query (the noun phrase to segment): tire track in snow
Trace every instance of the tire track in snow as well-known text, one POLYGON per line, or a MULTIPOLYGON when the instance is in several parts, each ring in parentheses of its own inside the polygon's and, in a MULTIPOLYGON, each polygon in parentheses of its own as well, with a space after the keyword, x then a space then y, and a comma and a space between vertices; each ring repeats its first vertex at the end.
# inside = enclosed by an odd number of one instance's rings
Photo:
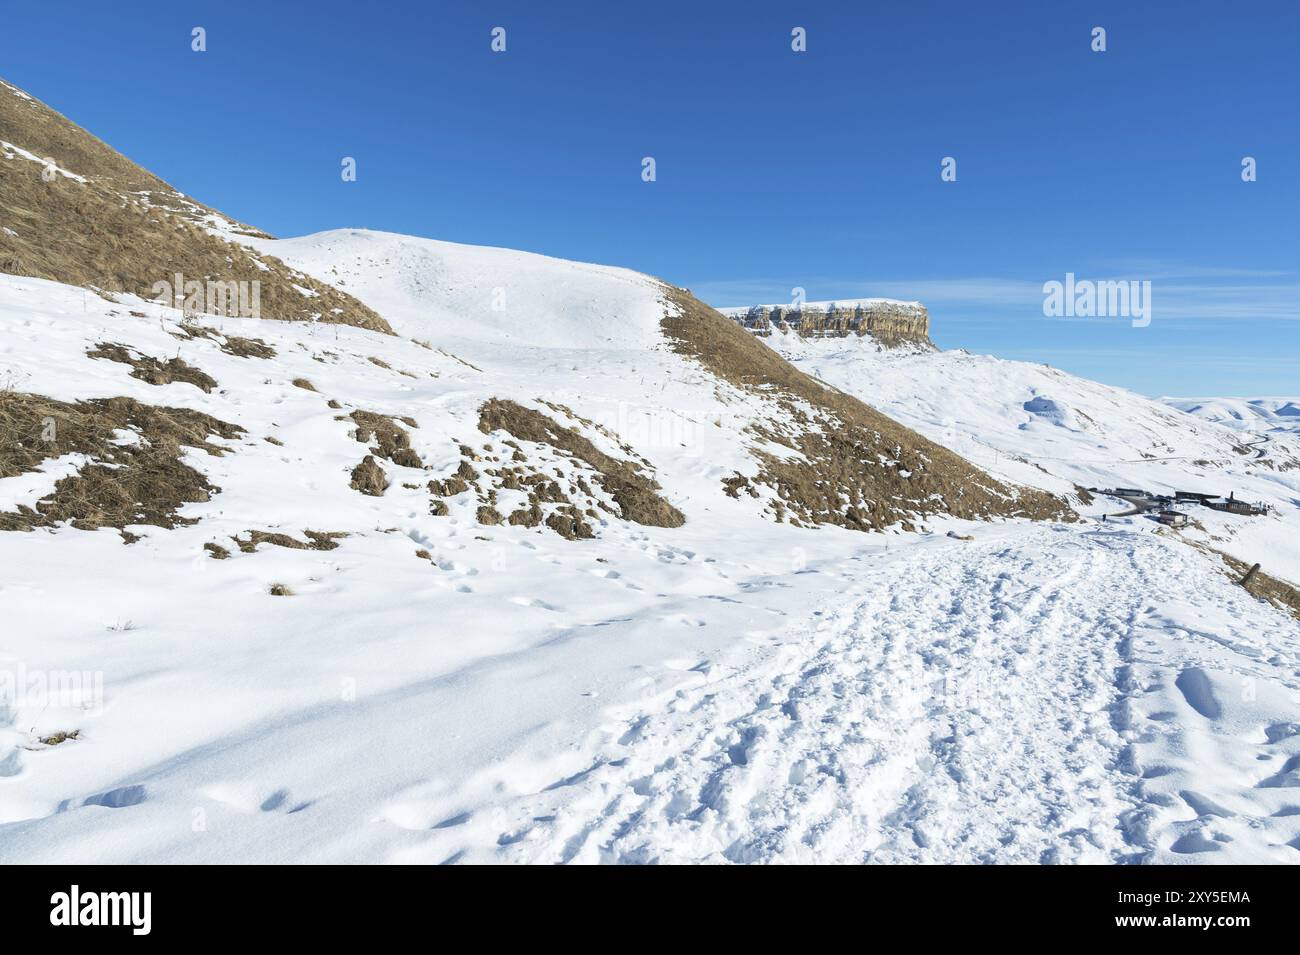
POLYGON ((1141 802, 1133 774, 1125 771, 1117 711, 1122 711, 1125 645, 1142 602, 1141 568, 1128 553, 1142 544, 1130 534, 1118 546, 1099 536, 1037 529, 1002 541, 927 549, 915 557, 869 566, 856 588, 814 628, 792 640, 771 657, 709 684, 680 691, 668 705, 633 713, 588 770, 514 806, 516 825, 501 836, 501 856, 514 861, 1112 862, 1134 853, 1118 820, 1141 802))

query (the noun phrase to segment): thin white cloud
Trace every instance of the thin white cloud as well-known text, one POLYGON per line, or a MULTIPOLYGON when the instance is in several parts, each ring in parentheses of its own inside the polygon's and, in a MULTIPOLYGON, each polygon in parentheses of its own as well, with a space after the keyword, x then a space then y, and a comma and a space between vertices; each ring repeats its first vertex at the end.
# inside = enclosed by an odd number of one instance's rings
MULTIPOLYGON (((790 301, 794 287, 805 288, 807 301, 878 297, 918 300, 950 321, 986 319, 999 311, 1007 317, 1024 317, 1027 310, 1039 314, 1043 298, 1043 282, 1064 280, 1064 273, 1035 279, 987 277, 850 280, 815 277, 781 280, 743 279, 702 282, 692 286, 697 297, 720 308, 790 301)), ((1281 321, 1300 320, 1300 273, 1295 272, 1178 265, 1150 261, 1129 263, 1122 271, 1075 269, 1076 278, 1098 281, 1151 280, 1153 315, 1156 320, 1203 320, 1224 321, 1238 319, 1281 321)))

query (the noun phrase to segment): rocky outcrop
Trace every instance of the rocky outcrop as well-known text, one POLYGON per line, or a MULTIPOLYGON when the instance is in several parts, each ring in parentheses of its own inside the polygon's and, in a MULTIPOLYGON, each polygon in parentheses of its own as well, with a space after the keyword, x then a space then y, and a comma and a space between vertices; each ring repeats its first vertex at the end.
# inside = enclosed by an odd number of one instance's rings
POLYGON ((799 305, 760 305, 743 308, 719 309, 722 313, 758 335, 765 337, 777 332, 811 338, 870 335, 882 344, 891 347, 908 343, 934 347, 928 335, 928 312, 920 303, 878 299, 863 299, 850 301, 803 303, 799 305))

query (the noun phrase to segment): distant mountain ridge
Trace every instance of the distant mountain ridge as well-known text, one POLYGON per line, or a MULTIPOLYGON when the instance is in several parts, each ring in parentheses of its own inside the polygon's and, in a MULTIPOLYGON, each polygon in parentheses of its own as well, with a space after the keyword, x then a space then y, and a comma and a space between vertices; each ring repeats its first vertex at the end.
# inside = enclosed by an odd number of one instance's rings
POLYGON ((1288 433, 1300 435, 1300 399, 1276 397, 1264 398, 1167 398, 1161 399, 1170 406, 1202 419, 1240 431, 1265 434, 1271 432, 1288 433))

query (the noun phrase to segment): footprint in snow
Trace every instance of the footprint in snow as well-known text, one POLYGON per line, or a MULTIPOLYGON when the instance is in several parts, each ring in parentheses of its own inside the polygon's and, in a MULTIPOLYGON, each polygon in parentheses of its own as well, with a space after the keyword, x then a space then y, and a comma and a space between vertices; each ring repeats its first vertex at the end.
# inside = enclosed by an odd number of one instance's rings
POLYGON ((1267 743, 1274 744, 1300 734, 1300 724, 1293 722, 1279 722, 1266 727, 1264 731, 1267 743))
POLYGON ((664 661, 663 666, 668 669, 686 672, 695 672, 707 674, 714 668, 711 660, 683 659, 678 658, 664 661))
POLYGON ((147 789, 142 785, 128 785, 87 797, 81 804, 83 807, 96 806, 114 809, 130 807, 143 803, 147 797, 147 789))
POLYGON ((1221 851, 1222 847, 1219 843, 1208 837, 1202 832, 1196 831, 1180 836, 1170 847, 1170 851, 1181 854, 1192 854, 1221 851))
POLYGON ((437 829, 446 829, 460 826, 468 822, 472 817, 472 813, 468 812, 464 812, 442 820, 434 825, 430 828, 437 829))
POLYGON ((1288 759, 1279 772, 1272 776, 1262 780, 1256 784, 1256 788, 1293 788, 1300 787, 1300 754, 1296 754, 1288 759))
POLYGON ((21 752, 18 747, 13 747, 7 754, 0 758, 0 778, 8 778, 20 775, 23 769, 23 762, 21 752))
POLYGON ((296 813, 308 808, 312 804, 308 802, 293 802, 290 790, 281 787, 268 795, 258 807, 261 812, 275 812, 282 811, 289 814, 296 813))
POLYGON ((510 602, 519 606, 526 607, 535 607, 553 612, 561 612, 562 608, 548 603, 539 599, 523 596, 510 597, 510 602))
POLYGON ((1206 673, 1198 667, 1188 667, 1182 671, 1176 680, 1175 685, 1182 694, 1188 705, 1205 718, 1212 720, 1218 720, 1222 714, 1222 708, 1214 693, 1212 684, 1206 673))
POLYGON ((682 614, 672 614, 659 617, 660 621, 666 623, 673 623, 691 627, 702 627, 706 626, 705 621, 682 614))
POLYGON ((1180 795, 1190 808, 1199 816, 1214 816, 1227 818, 1236 815, 1207 797, 1192 790, 1181 790, 1180 795))

